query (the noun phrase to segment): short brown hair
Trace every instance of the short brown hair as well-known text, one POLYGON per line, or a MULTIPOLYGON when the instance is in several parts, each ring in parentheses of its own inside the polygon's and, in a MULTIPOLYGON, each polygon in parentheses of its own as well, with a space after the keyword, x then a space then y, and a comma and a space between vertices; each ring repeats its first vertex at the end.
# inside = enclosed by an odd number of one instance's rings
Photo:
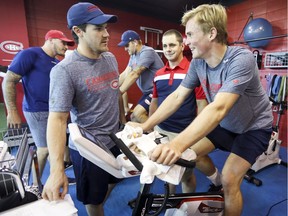
POLYGON ((167 30, 166 33, 165 31, 162 37, 164 36, 171 35, 175 35, 177 40, 180 44, 183 43, 183 37, 182 35, 178 30, 174 29, 169 29, 171 30, 167 30))

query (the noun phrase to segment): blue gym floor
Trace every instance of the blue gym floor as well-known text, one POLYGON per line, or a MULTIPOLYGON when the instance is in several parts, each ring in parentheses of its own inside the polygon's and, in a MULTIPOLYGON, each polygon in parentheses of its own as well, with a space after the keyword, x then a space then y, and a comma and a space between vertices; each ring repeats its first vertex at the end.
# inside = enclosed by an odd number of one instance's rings
MULTIPOLYGON (((262 181, 262 186, 256 186, 244 180, 241 187, 244 201, 244 206, 242 216, 287 216, 287 168, 281 165, 275 164, 263 169, 254 175, 254 176, 262 181)), ((140 187, 139 182, 139 177, 126 178, 115 187, 105 205, 105 216, 113 216, 117 215, 126 216, 131 216, 132 210, 127 204, 129 200, 135 198, 140 187)), ((210 154, 211 157, 218 169, 221 170, 228 154, 229 153, 217 150, 210 154)), ((71 185, 69 188, 69 193, 71 196, 78 211, 78 216, 87 216, 85 208, 76 198, 75 185, 71 185)), ((197 192, 203 191, 207 191, 209 186, 209 182, 207 178, 196 170, 197 184, 197 192)), ((156 179, 151 190, 154 193, 163 193, 164 189, 163 186, 163 182, 155 178, 156 179)), ((283 161, 287 162, 287 148, 281 147, 280 153, 280 157, 283 161)), ((44 183, 49 171, 49 165, 47 165, 42 180, 44 183)), ((69 168, 66 172, 69 177, 73 177, 73 169, 69 168)), ((180 186, 177 187, 177 192, 181 192, 180 186)))

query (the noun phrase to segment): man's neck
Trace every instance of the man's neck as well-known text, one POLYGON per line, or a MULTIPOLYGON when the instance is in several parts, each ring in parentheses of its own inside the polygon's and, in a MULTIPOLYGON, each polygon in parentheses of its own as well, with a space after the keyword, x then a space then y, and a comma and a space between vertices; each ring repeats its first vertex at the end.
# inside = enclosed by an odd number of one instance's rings
POLYGON ((210 55, 209 57, 205 59, 206 63, 212 68, 214 68, 218 66, 224 57, 228 47, 224 44, 221 44, 217 43, 212 47, 210 51, 210 55))
POLYGON ((80 45, 78 45, 77 49, 76 49, 79 54, 85 57, 92 59, 97 59, 101 56, 100 55, 99 53, 96 53, 91 50, 80 45))
POLYGON ((53 58, 57 57, 56 56, 54 52, 53 53, 53 49, 52 51, 47 44, 45 44, 41 47, 44 52, 49 56, 53 58))
POLYGON ((138 46, 136 48, 136 53, 135 54, 139 53, 141 50, 143 46, 142 44, 138 44, 138 46))

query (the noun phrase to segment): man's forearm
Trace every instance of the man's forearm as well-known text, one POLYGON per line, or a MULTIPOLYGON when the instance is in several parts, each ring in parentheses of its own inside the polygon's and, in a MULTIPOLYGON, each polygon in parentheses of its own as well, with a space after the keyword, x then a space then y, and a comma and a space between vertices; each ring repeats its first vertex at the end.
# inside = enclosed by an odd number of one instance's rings
POLYGON ((3 90, 3 95, 8 112, 11 110, 17 110, 16 97, 16 86, 15 82, 5 79, 4 79, 2 88, 3 90))
MULTIPOLYGON (((120 83, 120 91, 122 94, 128 91, 128 90, 136 81, 139 77, 140 77, 141 73, 145 72, 146 68, 143 66, 138 66, 140 67, 136 68, 128 73, 127 71, 124 81, 123 79, 123 83, 120 83)), ((128 69, 131 70, 131 68, 128 69)))
POLYGON ((67 125, 68 113, 67 115, 67 119, 63 118, 62 120, 56 117, 55 118, 55 113, 54 115, 50 113, 49 115, 47 129, 47 140, 49 152, 50 162, 50 172, 57 171, 64 171, 64 155, 66 143, 66 133, 67 125))
POLYGON ((131 74, 128 75, 125 79, 121 86, 120 85, 119 89, 121 93, 122 94, 128 91, 129 88, 135 83, 138 78, 138 76, 136 76, 131 73, 131 74))
POLYGON ((158 99, 156 98, 152 98, 149 108, 149 117, 157 110, 158 106, 158 101, 157 103, 158 99))

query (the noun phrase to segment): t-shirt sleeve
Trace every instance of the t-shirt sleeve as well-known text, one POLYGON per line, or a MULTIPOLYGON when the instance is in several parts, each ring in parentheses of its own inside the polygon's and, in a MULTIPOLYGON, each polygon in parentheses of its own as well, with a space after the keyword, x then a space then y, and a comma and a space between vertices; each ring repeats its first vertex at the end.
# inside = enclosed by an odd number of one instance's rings
POLYGON ((37 57, 36 53, 35 53, 28 49, 29 50, 23 50, 18 53, 14 58, 11 64, 8 69, 13 72, 19 75, 24 76, 27 72, 31 71, 32 67, 33 67, 34 63, 37 59, 37 57))
POLYGON ((70 111, 72 107, 72 103, 75 91, 73 85, 71 78, 65 68, 59 65, 57 65, 51 70, 50 77, 50 84, 49 105, 49 111, 56 112, 66 112, 70 111))
POLYGON ((226 79, 225 80, 222 86, 219 90, 219 92, 226 92, 233 93, 241 95, 243 95, 252 78, 258 70, 256 69, 255 71, 256 64, 255 59, 252 53, 246 51, 242 51, 235 55, 235 56, 231 61, 228 66, 229 68, 226 79))
POLYGON ((182 86, 189 89, 193 89, 198 86, 200 85, 199 79, 196 72, 196 67, 194 63, 194 60, 192 60, 189 67, 188 72, 185 77, 181 83, 182 86))
POLYGON ((142 66, 146 68, 148 68, 154 63, 155 59, 155 51, 152 49, 145 49, 147 50, 143 50, 140 54, 140 57, 138 62, 137 63, 138 66, 142 66))

